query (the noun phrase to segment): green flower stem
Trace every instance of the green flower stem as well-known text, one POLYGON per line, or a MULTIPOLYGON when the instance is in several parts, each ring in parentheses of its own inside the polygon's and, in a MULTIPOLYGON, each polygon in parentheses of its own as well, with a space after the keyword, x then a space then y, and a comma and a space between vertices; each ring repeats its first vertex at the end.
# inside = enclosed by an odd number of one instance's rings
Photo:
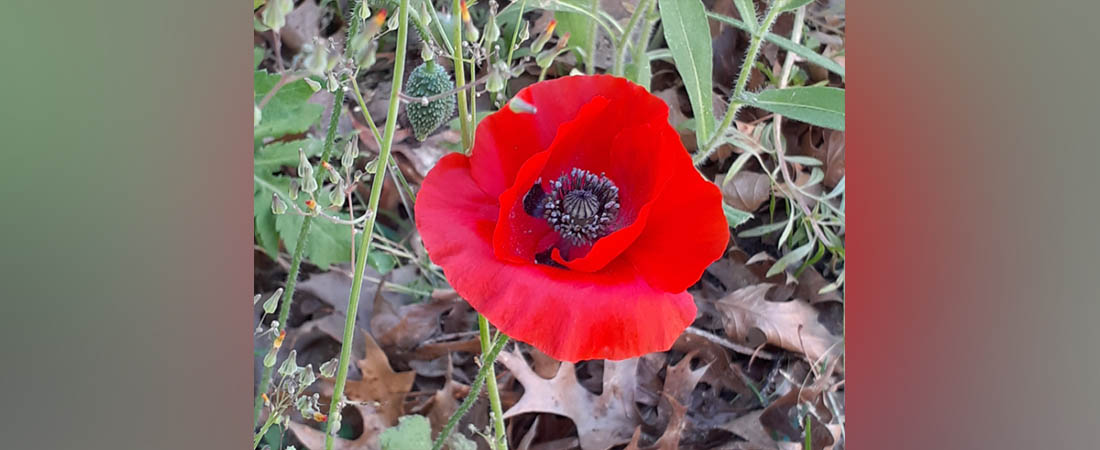
MULTIPOLYGON (((456 90, 464 87, 465 83, 465 68, 462 54, 463 32, 463 23, 460 17, 460 13, 461 9, 460 0, 453 0, 452 12, 454 27, 453 25, 452 57, 454 69, 456 90)), ((463 149, 468 152, 472 145, 471 133, 468 112, 467 96, 465 90, 460 90, 457 94, 459 114, 460 129, 463 149)))
MULTIPOLYGON (((283 297, 280 304, 278 319, 278 331, 277 335, 285 330, 294 293, 306 242, 311 229, 314 215, 304 217, 299 233, 285 284, 283 297)), ((326 138, 321 157, 321 161, 325 161, 330 158, 332 151, 343 99, 343 95, 334 95, 333 106, 326 138)), ((270 367, 264 367, 254 405, 254 427, 258 422, 263 408, 262 394, 266 392, 269 386, 274 366, 270 367)), ((319 169, 315 175, 316 181, 320 184, 326 172, 319 169)))
POLYGON ((453 415, 451 417, 436 439, 433 444, 432 450, 440 450, 456 425, 472 406, 479 396, 482 387, 485 383, 498 355, 510 338, 502 333, 498 333, 498 337, 494 342, 492 347, 487 353, 483 353, 481 360, 482 366, 470 388, 470 392, 453 415))
POLYGON ((517 19, 509 45, 507 56, 505 62, 510 68, 513 57, 513 53, 515 49, 519 31, 523 24, 523 15, 525 11, 526 0, 521 0, 520 7, 517 17, 517 19))
MULTIPOLYGON (((507 450, 507 443, 504 420, 495 372, 492 361, 485 364, 488 366, 486 381, 494 425, 497 444, 496 448, 499 450, 507 450)), ((482 315, 478 313, 478 322, 482 355, 488 355, 490 350, 489 324, 486 318, 482 315)))
MULTIPOLYGON (((643 20, 642 29, 640 38, 632 48, 632 60, 637 67, 636 73, 642 74, 641 64, 651 64, 646 52, 652 37, 652 33, 659 16, 655 14, 656 0, 650 2, 643 20)), ((649 89, 648 85, 644 86, 649 89)))
POLYGON ((401 0, 399 8, 399 25, 393 72, 393 80, 383 138, 380 149, 378 171, 373 180, 368 207, 371 214, 366 223, 354 265, 355 269, 348 305, 335 384, 326 426, 325 449, 329 450, 333 448, 335 431, 333 426, 339 413, 343 398, 352 346, 361 287, 375 222, 382 188, 389 165, 389 161, 398 113, 399 97, 402 87, 407 46, 408 26, 408 0, 401 0))
POLYGON ((358 85, 357 78, 360 69, 357 69, 351 80, 352 82, 353 92, 355 95, 355 99, 368 125, 377 144, 381 149, 381 136, 366 106, 358 85))
POLYGON ((764 35, 768 33, 781 11, 773 7, 768 12, 757 30, 752 36, 749 48, 734 86, 734 90, 730 97, 730 103, 721 123, 714 134, 703 148, 699 149, 699 156, 695 163, 701 162, 715 146, 726 129, 730 127, 738 111, 745 103, 742 98, 753 66, 758 56, 760 45, 764 35))
POLYGON ((591 0, 591 11, 594 17, 591 20, 589 28, 589 37, 590 39, 589 46, 586 57, 587 61, 586 68, 586 73, 589 75, 595 74, 596 66, 596 54, 598 31, 598 22, 597 18, 599 13, 599 0, 591 0))
MULTIPOLYGON (((649 5, 652 0, 640 0, 631 16, 627 26, 617 42, 615 48, 616 54, 612 73, 616 76, 621 76, 623 75, 627 45, 631 35, 641 16, 645 15, 649 5)), ((635 47, 643 44, 635 43, 635 47)))
POLYGON ((258 447, 263 437, 268 431, 271 426, 275 423, 276 415, 272 414, 265 422, 261 428, 258 433, 255 434, 253 447, 254 449, 258 447))

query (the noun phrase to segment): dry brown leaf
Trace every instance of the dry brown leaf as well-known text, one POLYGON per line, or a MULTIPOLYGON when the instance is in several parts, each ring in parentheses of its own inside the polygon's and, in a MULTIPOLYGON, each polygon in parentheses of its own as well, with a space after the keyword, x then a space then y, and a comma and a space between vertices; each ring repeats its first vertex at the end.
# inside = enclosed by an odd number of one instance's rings
MULTIPOLYGON (((388 427, 375 409, 368 405, 349 405, 357 410, 362 418, 362 433, 355 440, 349 440, 338 437, 334 438, 333 450, 351 450, 380 449, 381 445, 379 439, 381 433, 388 427)), ((325 449, 325 433, 304 424, 290 421, 289 428, 303 445, 306 449, 313 450, 325 449)))
POLYGON ((362 332, 366 350, 364 358, 355 362, 361 372, 362 380, 348 380, 345 389, 345 394, 349 400, 359 402, 367 402, 376 406, 385 423, 391 426, 396 424, 398 419, 403 413, 403 405, 405 396, 411 390, 415 375, 414 371, 394 372, 385 354, 368 332, 362 332))
POLYGON ((440 316, 454 307, 461 300, 454 298, 437 299, 426 303, 415 303, 396 308, 387 300, 381 296, 376 296, 370 322, 372 332, 377 335, 379 345, 388 349, 396 348, 405 351, 411 350, 419 344, 438 332, 440 328, 440 316))
POLYGON ((546 380, 533 371, 518 352, 501 352, 498 359, 524 387, 524 393, 520 400, 503 415, 507 418, 527 413, 549 413, 569 417, 577 428, 580 446, 584 450, 604 450, 612 446, 628 442, 632 431, 639 423, 634 402, 638 359, 604 362, 602 395, 596 396, 580 385, 577 379, 574 364, 563 361, 555 377, 546 380))
POLYGON ((419 176, 417 181, 422 179, 441 158, 451 152, 459 145, 460 135, 458 131, 447 128, 428 137, 425 141, 407 144, 401 143, 394 143, 393 153, 400 155, 411 164, 419 176))
POLYGON ((684 352, 697 352, 698 356, 702 361, 706 361, 709 367, 700 380, 714 386, 727 389, 737 393, 746 398, 755 398, 755 394, 744 381, 744 375, 738 365, 732 363, 727 352, 719 344, 693 333, 683 333, 673 345, 673 349, 684 352))
POLYGON ((827 420, 831 419, 831 413, 825 408, 821 395, 824 385, 806 386, 804 389, 793 388, 785 394, 771 403, 760 415, 760 424, 768 431, 793 442, 803 442, 805 435, 804 418, 800 413, 798 405, 803 404, 809 405, 817 413, 808 415, 811 423, 810 432, 812 450, 827 450, 835 444, 836 440, 831 429, 820 420, 818 414, 827 420))
POLYGON ((808 301, 813 304, 830 301, 843 302, 839 292, 835 290, 821 294, 817 293, 820 289, 831 283, 823 277, 813 266, 807 266, 798 277, 798 286, 795 292, 795 296, 808 301))
MULTIPOLYGON (((686 425, 686 416, 687 408, 674 399, 666 398, 668 404, 671 409, 671 417, 660 438, 656 441, 652 447, 648 447, 644 450, 678 450, 680 441, 686 425)), ((631 440, 624 450, 641 450, 640 444, 640 438, 641 426, 635 428, 634 434, 632 435, 631 440)))
POLYGON ((751 334, 762 334, 766 342, 793 352, 803 353, 813 362, 829 351, 836 351, 841 338, 830 333, 820 321, 818 311, 806 302, 798 300, 783 302, 772 302, 765 299, 766 294, 773 284, 769 283, 762 283, 734 291, 716 302, 717 309, 722 312, 726 319, 725 327, 728 335, 733 339, 752 344, 751 334))
POLYGON ((686 405, 690 403, 692 393, 700 380, 710 367, 709 363, 705 364, 694 370, 691 367, 692 360, 696 357, 698 351, 692 351, 682 358, 677 364, 668 366, 662 391, 662 395, 658 412, 658 424, 670 424, 674 418, 677 405, 686 405))
POLYGON ((743 211, 751 212, 756 210, 770 198, 771 192, 771 180, 767 175, 743 170, 735 174, 732 180, 726 181, 720 176, 716 181, 720 187, 724 198, 728 204, 743 211))
POLYGON ((735 418, 726 423, 722 428, 733 433, 759 448, 772 449, 777 449, 776 444, 761 424, 760 418, 765 409, 760 409, 735 418))

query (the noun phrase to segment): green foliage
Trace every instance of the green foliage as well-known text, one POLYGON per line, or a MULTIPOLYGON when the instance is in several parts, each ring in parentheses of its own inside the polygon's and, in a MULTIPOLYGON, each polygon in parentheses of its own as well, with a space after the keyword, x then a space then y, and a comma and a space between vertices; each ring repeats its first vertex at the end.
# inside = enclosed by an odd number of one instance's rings
POLYGON ((382 450, 427 450, 432 447, 431 430, 428 420, 419 414, 400 417, 398 426, 389 428, 382 432, 380 438, 382 450))
POLYGON ((771 89, 755 94, 746 95, 748 102, 753 106, 797 120, 819 126, 843 131, 845 123, 845 94, 844 89, 820 86, 796 87, 780 89, 771 89))
MULTIPOLYGON (((784 50, 792 52, 804 58, 809 62, 815 64, 824 68, 842 77, 846 76, 844 67, 832 60, 818 53, 809 47, 798 44, 784 37, 769 32, 764 34, 764 39, 777 45, 784 50)), ((750 25, 742 21, 720 14, 712 12, 707 12, 708 17, 746 31, 752 32, 756 27, 756 25, 750 25)))
MULTIPOLYGON (((348 225, 339 224, 323 219, 315 219, 305 244, 304 253, 308 259, 323 270, 327 269, 330 264, 350 261, 351 255, 350 229, 348 225)), ((276 216, 276 229, 284 241, 287 248, 297 248, 297 234, 301 228, 304 217, 299 215, 289 213, 276 216)), ((301 208, 305 209, 302 200, 305 196, 301 196, 299 200, 301 208)), ((342 214, 338 216, 347 219, 346 215, 342 214)), ((322 205, 325 200, 321 199, 322 205)))
POLYGON ((673 56, 675 64, 687 90, 696 124, 696 137, 699 148, 704 148, 715 128, 713 106, 712 61, 711 38, 705 9, 701 1, 667 0, 659 0, 659 8, 665 37, 673 56))
POLYGON ((586 67, 592 63, 589 61, 590 55, 585 54, 590 47, 591 42, 594 37, 591 33, 591 18, 581 13, 559 11, 554 13, 555 20, 557 20, 557 25, 554 32, 560 37, 569 32, 570 37, 566 48, 578 53, 578 61, 583 60, 586 67))
MULTIPOLYGON (((430 134, 443 124, 454 114, 456 103, 455 95, 453 94, 423 104, 417 101, 412 101, 406 105, 406 112, 413 129, 415 137, 420 141, 424 141, 430 134)), ((410 75, 407 81, 406 95, 416 97, 431 97, 454 89, 454 83, 449 74, 441 65, 429 61, 415 68, 410 75)))
POLYGON ((723 202, 723 210, 728 223, 731 228, 735 228, 749 220, 753 217, 753 213, 746 212, 733 207, 723 202))
MULTIPOLYGON (((264 106, 261 111, 261 121, 254 131, 254 138, 258 140, 266 138, 302 133, 319 120, 323 110, 323 106, 309 103, 308 100, 314 92, 303 79, 282 86, 277 92, 264 106)), ((254 73, 255 102, 259 103, 264 97, 279 81, 281 76, 259 70, 254 73)))

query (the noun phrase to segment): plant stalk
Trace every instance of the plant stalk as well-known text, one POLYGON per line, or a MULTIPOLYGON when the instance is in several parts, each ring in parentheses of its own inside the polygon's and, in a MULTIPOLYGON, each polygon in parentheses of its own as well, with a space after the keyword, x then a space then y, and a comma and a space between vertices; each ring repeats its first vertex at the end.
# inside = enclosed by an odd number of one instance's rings
MULTIPOLYGON (((486 382, 492 413, 492 418, 494 422, 495 436, 498 450, 507 450, 507 442, 503 414, 493 362, 489 360, 488 365, 486 382)), ((478 323, 482 355, 488 355, 490 350, 490 341, 489 324, 486 318, 482 315, 478 313, 478 323)))
POLYGON ((326 425, 325 450, 332 450, 336 430, 332 428, 336 420, 331 420, 339 415, 344 393, 351 351, 353 344, 355 325, 361 288, 375 222, 382 189, 387 171, 398 114, 399 94, 402 89, 407 46, 408 26, 408 0, 401 0, 399 8, 399 25, 393 72, 393 80, 383 138, 380 149, 378 171, 373 180, 368 207, 371 214, 364 227, 364 234, 359 246, 358 255, 354 264, 355 269, 348 305, 335 384, 326 425))
MULTIPOLYGON (((304 252, 305 244, 311 229, 314 216, 307 216, 303 219, 285 284, 283 297, 280 304, 278 319, 278 331, 277 335, 286 329, 289 313, 304 252)), ((326 138, 321 157, 321 161, 327 161, 331 155, 343 99, 343 95, 334 95, 333 106, 326 138)), ((262 411, 263 403, 261 396, 268 390, 274 366, 270 367, 264 367, 254 405, 254 426, 257 425, 262 411)), ((319 185, 325 175, 324 171, 318 170, 315 177, 319 185)))
POLYGON ((594 17, 591 20, 589 28, 589 35, 590 39, 589 46, 586 57, 587 58, 586 73, 589 75, 595 74, 596 66, 596 51, 598 39, 598 32, 599 30, 597 17, 599 13, 599 0, 591 0, 591 11, 594 17))
POLYGON ((709 153, 719 140, 724 132, 732 123, 738 111, 745 103, 743 97, 748 79, 754 64, 758 56, 761 43, 764 35, 768 33, 781 11, 773 7, 768 12, 757 30, 752 36, 749 48, 734 86, 734 90, 730 97, 730 103, 721 123, 705 146, 698 151, 709 153))
POLYGON ((465 84, 465 70, 462 53, 463 41, 463 26, 464 24, 460 18, 461 7, 460 0, 453 0, 452 11, 454 25, 453 28, 452 57, 455 76, 455 84, 457 89, 460 89, 457 95, 461 138, 464 151, 468 152, 472 145, 471 133, 468 112, 468 108, 466 91, 463 88, 465 84))
POLYGON ((616 54, 612 73, 616 76, 623 76, 627 43, 641 17, 646 14, 649 3, 654 0, 640 0, 631 16, 627 26, 620 37, 616 44, 615 50, 616 54))
POLYGON ((440 450, 447 438, 451 433, 457 424, 473 405, 480 394, 481 389, 487 379, 489 370, 492 368, 498 355, 509 339, 505 334, 500 333, 488 353, 483 353, 481 358, 482 366, 470 388, 470 392, 453 415, 451 417, 434 442, 431 450, 440 450))

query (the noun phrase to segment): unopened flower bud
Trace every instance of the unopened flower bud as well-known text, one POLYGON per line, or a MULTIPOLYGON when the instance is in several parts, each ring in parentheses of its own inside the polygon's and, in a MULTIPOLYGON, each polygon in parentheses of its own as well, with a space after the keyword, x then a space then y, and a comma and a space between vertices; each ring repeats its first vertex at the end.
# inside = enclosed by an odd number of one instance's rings
POLYGON ((352 167, 354 163, 356 158, 354 154, 349 150, 344 152, 341 156, 340 162, 342 168, 348 168, 352 167))
POLYGON ((286 334, 286 330, 281 330, 279 334, 275 339, 273 343, 273 349, 278 349, 282 344, 285 339, 286 334))
POLYGON ((333 189, 329 194, 329 205, 335 208, 339 208, 343 206, 345 199, 344 194, 341 189, 333 189))
POLYGON ((305 153, 303 148, 299 147, 299 163, 297 169, 300 175, 306 172, 312 173, 312 167, 305 153))
POLYGON ((318 92, 321 88, 321 84, 310 77, 305 77, 304 80, 313 92, 318 92))
POLYGON ((544 30, 531 45, 531 53, 536 54, 542 51, 543 48, 553 34, 553 32, 557 24, 556 20, 551 20, 550 22, 544 30))
POLYGON ((511 98, 508 104, 509 109, 516 113, 523 114, 532 114, 537 113, 537 108, 533 105, 527 102, 518 96, 511 98))
POLYGON ((280 366, 277 372, 281 375, 286 376, 294 375, 298 370, 298 366, 296 363, 296 350, 291 350, 291 352, 280 366))
POLYGON ((365 20, 370 17, 371 12, 368 5, 366 1, 360 1, 360 7, 358 13, 360 19, 365 20))
POLYGON ((488 77, 486 87, 489 92, 499 92, 504 89, 506 80, 506 75, 508 72, 508 66, 502 61, 498 61, 491 66, 488 77))
MULTIPOLYGON (((287 205, 283 202, 278 194, 272 193, 272 202, 271 207, 272 213, 276 215, 280 215, 286 213, 287 209, 287 205)), ((266 302, 265 304, 265 311, 266 309, 266 302)))
POLYGON ((522 26, 519 33, 518 40, 516 43, 518 49, 520 43, 530 38, 530 22, 526 21, 523 21, 522 26))
POLYGON ((466 35, 467 42, 476 42, 479 37, 479 33, 476 27, 473 25, 469 11, 465 0, 460 0, 461 17, 466 35))
POLYGON ((298 200, 298 195, 300 191, 300 185, 297 179, 292 179, 290 183, 289 192, 289 196, 291 200, 298 200))
POLYGON ((330 71, 328 74, 327 87, 328 92, 336 92, 340 87, 340 85, 334 74, 330 71))
POLYGON ((496 14, 491 14, 485 28, 485 35, 486 43, 490 45, 498 40, 500 36, 500 30, 498 25, 496 21, 496 14))
POLYGON ((334 358, 324 363, 320 366, 319 370, 322 376, 329 378, 333 377, 336 373, 338 362, 338 358, 334 358))
POLYGON ((276 361, 277 353, 277 348, 273 347, 266 355, 263 361, 264 367, 273 367, 276 361))
POLYGON ((315 210, 317 206, 316 201, 312 200, 314 199, 310 199, 305 202, 305 203, 307 207, 310 211, 314 211, 315 210))
MULTIPOLYGON (((275 311, 279 297, 283 294, 283 288, 278 288, 268 300, 263 303, 263 309, 266 314, 271 314, 275 311)), ((285 213, 285 203, 283 207, 285 213)), ((278 197, 275 198, 277 201, 278 197)))
POLYGON ((302 187, 302 191, 308 194, 312 194, 317 190, 318 186, 316 180, 312 175, 312 167, 309 171, 308 177, 304 174, 302 178, 303 182, 302 187))
POLYGON ((371 174, 375 174, 377 170, 378 160, 377 158, 371 160, 365 165, 364 169, 367 173, 371 174))
POLYGON ((299 372, 298 379, 300 385, 304 387, 312 384, 316 380, 316 376, 311 363, 305 367, 305 369, 299 372))
POLYGON ((262 20, 263 24, 276 31, 282 28, 285 24, 286 15, 290 13, 293 9, 293 0, 271 0, 267 3, 267 7, 262 14, 262 20))

